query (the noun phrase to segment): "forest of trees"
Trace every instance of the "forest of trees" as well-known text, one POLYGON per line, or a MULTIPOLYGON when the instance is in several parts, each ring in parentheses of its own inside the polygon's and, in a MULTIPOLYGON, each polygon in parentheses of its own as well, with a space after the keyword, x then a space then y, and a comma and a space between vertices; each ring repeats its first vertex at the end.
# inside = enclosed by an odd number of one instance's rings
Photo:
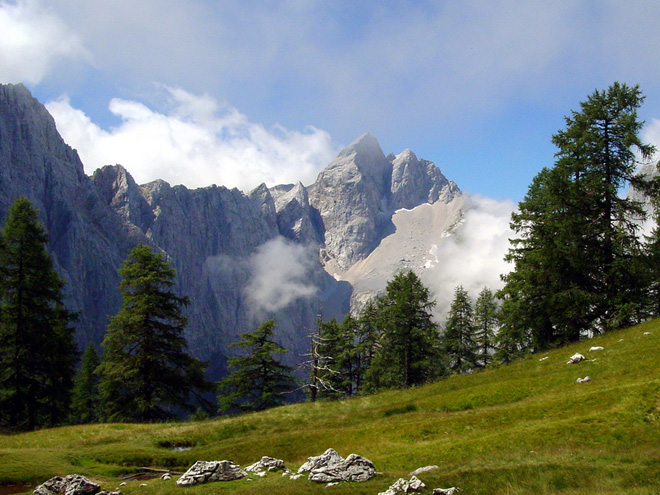
POLYGON ((660 208, 660 180, 636 175, 639 165, 654 158, 656 150, 639 138, 643 124, 636 114, 644 99, 639 87, 615 83, 606 90, 593 92, 566 120, 566 127, 551 138, 558 149, 554 166, 539 171, 510 221, 515 237, 506 256, 512 271, 502 276, 503 287, 495 293, 485 286, 474 301, 462 285, 457 287, 442 329, 433 319, 434 297, 412 270, 395 274, 381 294, 341 322, 320 320, 311 336, 304 377, 278 360, 287 350, 277 342, 275 320, 267 320, 232 346, 239 354, 229 358, 226 378, 216 385, 205 380, 206 364, 187 354, 184 334, 186 297, 177 296, 174 287, 175 272, 163 255, 142 244, 134 248, 120 269, 123 306, 111 320, 100 349, 90 345, 80 357, 74 342, 76 316, 64 308, 64 287, 45 248, 49 238, 38 220, 38 213, 26 198, 18 198, 11 207, 0 235, 0 428, 8 430, 32 429, 66 422, 125 421, 160 421, 199 411, 205 415, 261 410, 289 402, 297 391, 306 390, 310 401, 339 399, 386 389, 418 386, 457 373, 470 373, 484 368, 660 316, 660 228, 645 237, 638 230, 646 215, 643 206, 621 193, 631 186, 645 193, 656 210, 660 208))

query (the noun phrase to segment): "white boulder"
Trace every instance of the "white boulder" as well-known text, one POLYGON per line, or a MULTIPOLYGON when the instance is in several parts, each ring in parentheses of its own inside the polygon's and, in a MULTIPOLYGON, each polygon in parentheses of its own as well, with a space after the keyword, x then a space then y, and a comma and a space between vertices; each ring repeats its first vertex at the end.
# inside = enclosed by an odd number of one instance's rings
POLYGON ((574 364, 586 359, 582 354, 577 353, 572 356, 571 357, 567 363, 568 364, 574 364))
POLYGON ((246 472, 242 470, 239 466, 229 461, 224 460, 222 461, 198 461, 185 472, 176 482, 178 485, 187 486, 216 481, 229 481, 239 479, 247 476, 246 472))
POLYGON ((433 495, 454 495, 462 490, 456 487, 451 487, 446 489, 438 488, 437 488, 433 490, 433 495))
POLYGON ((345 460, 333 449, 329 448, 322 455, 308 458, 308 461, 299 468, 298 473, 310 472, 308 480, 323 483, 327 483, 343 481, 360 482, 370 480, 375 474, 375 469, 373 463, 369 460, 361 456, 354 454, 350 454, 345 460))

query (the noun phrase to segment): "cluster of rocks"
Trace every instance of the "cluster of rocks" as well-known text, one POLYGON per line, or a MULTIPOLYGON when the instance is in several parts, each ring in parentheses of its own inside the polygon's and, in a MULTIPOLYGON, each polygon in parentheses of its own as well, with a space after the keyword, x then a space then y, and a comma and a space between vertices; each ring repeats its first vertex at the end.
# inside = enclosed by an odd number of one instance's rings
POLYGON ((75 474, 64 477, 54 477, 48 480, 34 489, 34 495, 121 495, 121 492, 103 491, 98 484, 81 475, 75 474))
POLYGON ((308 458, 307 462, 300 467, 297 474, 293 474, 286 466, 283 460, 265 456, 259 461, 243 469, 229 461, 198 461, 192 466, 177 480, 177 484, 185 486, 215 481, 227 481, 247 477, 249 472, 257 476, 263 476, 270 472, 282 470, 284 475, 288 475, 293 479, 298 479, 305 473, 309 473, 308 480, 323 483, 335 483, 343 481, 354 482, 360 482, 370 480, 375 474, 375 468, 371 461, 357 454, 351 454, 345 460, 334 449, 330 448, 320 455, 308 458))
MULTIPOLYGON (((587 359, 585 356, 579 353, 575 353, 574 355, 569 358, 567 364, 575 364, 587 359)), ((576 383, 580 384, 590 382, 591 380, 590 376, 585 376, 584 378, 578 377, 576 383)), ((600 351, 604 350, 604 347, 600 346, 592 346, 589 350, 589 352, 593 352, 600 351)), ((591 361, 595 361, 595 357, 594 359, 591 361)))
MULTIPOLYGON (((283 460, 265 456, 259 461, 243 469, 238 465, 229 461, 197 461, 175 482, 179 485, 188 486, 217 481, 228 481, 246 478, 250 474, 263 477, 268 473, 282 470, 284 476, 290 476, 290 479, 297 479, 308 473, 308 479, 313 482, 326 483, 331 486, 341 482, 363 482, 371 479, 376 475, 373 463, 369 459, 353 453, 344 458, 330 447, 321 455, 309 457, 295 474, 287 468, 283 460)), ((64 477, 55 477, 45 482, 34 490, 34 495, 121 495, 121 492, 102 491, 100 486, 83 476, 75 474, 64 477)), ((419 491, 427 487, 416 475, 439 467, 437 466, 426 466, 411 473, 409 481, 401 478, 380 495, 392 495, 407 494, 419 491)), ((433 495, 453 495, 459 490, 453 487, 448 489, 434 489, 433 495)), ((160 478, 166 480, 172 479, 168 472, 160 478)))
POLYGON ((412 492, 418 492, 427 487, 423 482, 413 475, 410 480, 406 480, 402 478, 400 478, 384 492, 379 493, 378 495, 391 495, 408 494, 412 492))

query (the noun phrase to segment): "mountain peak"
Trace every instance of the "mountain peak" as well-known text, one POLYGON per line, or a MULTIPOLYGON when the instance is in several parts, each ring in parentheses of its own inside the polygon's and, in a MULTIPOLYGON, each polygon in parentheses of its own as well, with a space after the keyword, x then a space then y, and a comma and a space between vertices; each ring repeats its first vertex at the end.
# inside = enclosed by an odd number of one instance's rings
POLYGON ((364 133, 339 153, 338 158, 353 155, 365 155, 371 157, 375 157, 379 158, 384 155, 384 154, 376 138, 369 133, 364 133))

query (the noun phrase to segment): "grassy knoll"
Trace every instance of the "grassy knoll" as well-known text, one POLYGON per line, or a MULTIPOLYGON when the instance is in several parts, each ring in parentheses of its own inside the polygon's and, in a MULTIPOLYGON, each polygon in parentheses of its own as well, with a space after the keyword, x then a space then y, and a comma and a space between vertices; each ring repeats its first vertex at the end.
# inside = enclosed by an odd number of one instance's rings
POLYGON ((183 471, 196 460, 231 460, 244 466, 267 454, 284 460, 295 471, 310 455, 318 455, 331 446, 344 456, 355 452, 372 460, 381 474, 369 482, 326 488, 303 479, 292 481, 275 473, 263 478, 183 488, 162 480, 132 481, 121 489, 126 495, 287 494, 376 494, 418 467, 435 464, 441 468, 419 476, 430 488, 460 486, 465 494, 567 494, 660 494, 660 319, 630 329, 605 335, 576 345, 533 356, 514 364, 466 376, 453 377, 429 386, 337 402, 291 405, 256 414, 195 423, 143 425, 109 424, 68 427, 0 437, 0 484, 43 481, 51 476, 80 473, 100 482, 105 489, 116 489, 119 475, 144 466, 170 468, 183 471), (580 352, 590 360, 573 365, 565 363, 574 352, 580 352), (192 446, 188 451, 174 452, 171 445, 192 446), (575 379, 589 375, 592 381, 578 385, 575 379), (590 346, 604 346, 604 351, 589 352, 590 346))

